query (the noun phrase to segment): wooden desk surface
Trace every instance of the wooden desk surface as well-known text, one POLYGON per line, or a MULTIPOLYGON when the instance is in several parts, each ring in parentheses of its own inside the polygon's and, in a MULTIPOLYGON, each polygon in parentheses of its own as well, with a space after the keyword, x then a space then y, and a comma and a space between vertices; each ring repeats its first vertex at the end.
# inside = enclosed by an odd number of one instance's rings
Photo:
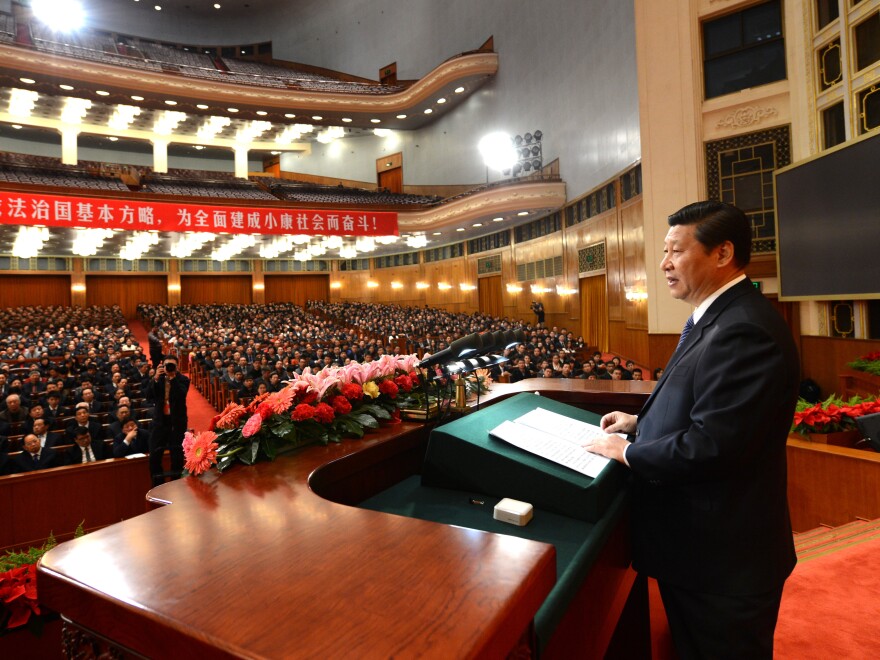
POLYGON ((333 484, 377 472, 370 463, 394 464, 394 456, 415 449, 423 454, 425 434, 420 425, 406 424, 385 428, 360 441, 304 449, 270 463, 234 468, 220 478, 214 473, 167 484, 150 491, 152 501, 171 504, 56 547, 43 558, 37 579, 41 602, 80 625, 148 657, 267 657, 334 658, 425 657, 432 658, 501 657, 514 647, 555 582, 555 549, 546 544, 354 508, 320 497, 310 486, 310 474, 332 496, 333 484))

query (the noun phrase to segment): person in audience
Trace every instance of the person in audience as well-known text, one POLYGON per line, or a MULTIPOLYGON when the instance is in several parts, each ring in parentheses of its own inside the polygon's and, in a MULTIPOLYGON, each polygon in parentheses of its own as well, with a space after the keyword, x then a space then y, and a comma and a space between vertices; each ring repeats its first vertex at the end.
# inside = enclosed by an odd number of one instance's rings
POLYGON ((618 365, 613 367, 610 375, 610 379, 616 381, 623 380, 623 373, 624 369, 618 365))
POLYGON ((149 444, 149 465, 154 487, 164 482, 162 459, 165 449, 170 451, 171 473, 175 479, 181 476, 184 460, 182 444, 187 426, 188 415, 186 399, 190 384, 189 378, 179 372, 177 358, 169 354, 157 367, 152 386, 154 400, 156 407, 149 444))
POLYGON ((75 442, 76 433, 81 426, 87 428, 92 436, 97 439, 103 439, 103 435, 100 424, 97 421, 90 419, 89 413, 87 405, 82 402, 77 405, 73 419, 66 427, 64 440, 65 444, 71 444, 75 442))
POLYGON ((643 373, 641 369, 639 368, 634 368, 632 371, 632 380, 637 381, 642 381, 643 379, 643 373))
POLYGON ((26 432, 32 432, 33 424, 36 419, 40 418, 45 420, 50 427, 55 420, 46 415, 43 406, 37 403, 31 407, 28 412, 28 417, 25 421, 24 427, 26 432))
POLYGON ((162 362, 163 356, 163 335, 162 331, 156 328, 152 328, 148 333, 148 344, 150 356, 150 360, 154 369, 162 362))
POLYGON ((114 458, 122 458, 129 455, 138 453, 147 454, 149 451, 149 441, 150 435, 148 431, 141 429, 134 420, 129 419, 123 425, 120 431, 114 436, 114 440, 112 452, 114 458))
POLYGON ((247 375, 244 379, 242 384, 236 393, 237 399, 239 402, 244 398, 251 399, 257 395, 258 389, 254 383, 254 379, 252 375, 247 375))
POLYGON ((623 380, 633 380, 633 371, 635 367, 635 363, 631 360, 627 360, 625 364, 625 368, 623 374, 623 380))
POLYGON ((88 427, 82 426, 77 428, 74 435, 74 444, 69 451, 69 462, 73 465, 84 463, 89 463, 104 459, 104 445, 103 441, 94 441, 88 427))
POLYGON ((55 431, 50 431, 49 426, 43 418, 38 418, 33 421, 32 432, 40 441, 41 446, 53 448, 54 446, 62 444, 63 438, 63 434, 55 431))
POLYGON ((653 380, 655 381, 659 381, 662 376, 665 370, 661 367, 659 367, 654 369, 653 374, 653 380))
POLYGON ((95 414, 105 412, 103 404, 96 400, 95 393, 93 388, 84 388, 81 393, 82 403, 86 404, 88 410, 90 414, 95 414))
POLYGON ((27 434, 23 439, 23 449, 12 461, 12 470, 18 472, 27 472, 61 466, 65 464, 64 457, 52 448, 42 448, 40 441, 34 434, 27 434))
POLYGON ((122 431, 122 428, 127 421, 131 419, 131 408, 127 405, 120 405, 115 412, 116 419, 109 424, 108 429, 108 436, 115 439, 122 431))
POLYGON ((22 399, 20 395, 16 393, 10 393, 5 400, 6 409, 0 412, 0 421, 11 424, 20 422, 24 423, 28 418, 29 409, 22 405, 22 399))

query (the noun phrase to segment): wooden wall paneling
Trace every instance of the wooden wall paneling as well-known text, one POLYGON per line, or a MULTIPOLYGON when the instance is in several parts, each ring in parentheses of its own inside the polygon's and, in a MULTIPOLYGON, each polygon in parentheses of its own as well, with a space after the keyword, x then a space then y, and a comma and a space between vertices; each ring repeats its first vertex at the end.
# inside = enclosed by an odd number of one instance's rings
POLYGON ((583 320, 583 333, 585 344, 589 346, 596 346, 603 351, 607 351, 609 347, 609 320, 607 314, 606 276, 602 275, 583 278, 579 281, 581 316, 583 320))
MULTIPOLYGON (((568 316, 565 300, 556 294, 555 288, 557 278, 552 276, 517 283, 523 287, 523 292, 519 295, 520 304, 525 304, 525 310, 521 310, 524 318, 534 321, 535 318, 530 308, 531 302, 536 300, 543 303, 545 311, 545 324, 550 327, 555 326, 567 326, 568 316), (552 289, 552 292, 536 294, 529 291, 532 284, 552 289)), ((542 260, 564 256, 564 247, 561 231, 548 236, 517 244, 514 249, 516 266, 542 260)))
POLYGON ((163 275, 136 275, 120 274, 96 275, 88 274, 86 278, 86 304, 90 306, 107 306, 118 304, 122 309, 125 318, 130 319, 135 318, 137 305, 141 303, 168 304, 167 276, 163 275))
POLYGON ((823 525, 838 526, 852 521, 857 518, 872 519, 880 518, 880 454, 863 450, 823 445, 795 439, 791 435, 787 447, 788 469, 788 494, 793 530, 801 532, 823 525))
POLYGON ((0 308, 12 308, 26 306, 71 306, 71 275, 3 274, 0 277, 0 308))
POLYGON ((641 198, 635 200, 620 207, 621 246, 623 258, 623 318, 628 330, 641 330, 647 333, 648 326, 647 311, 647 305, 643 302, 634 302, 626 300, 625 294, 627 286, 643 291, 647 291, 646 269, 644 243, 644 223, 641 198))
POLYGON ((308 300, 329 300, 329 276, 325 274, 303 274, 301 275, 264 275, 265 303, 292 303, 304 307, 308 300))
POLYGON ((250 275, 181 275, 181 304, 250 304, 252 300, 252 284, 250 275))
POLYGON ((648 363, 653 371, 656 368, 665 366, 676 349, 680 336, 679 334, 656 333, 648 334, 648 363))
POLYGON ((821 390, 823 398, 833 393, 839 393, 839 375, 843 372, 848 371, 847 363, 868 353, 880 350, 880 341, 874 340, 850 339, 810 336, 801 336, 801 360, 802 374, 804 378, 810 378, 817 382, 821 390))
POLYGON ((601 226, 606 243, 606 265, 608 308, 608 320, 624 321, 625 294, 624 261, 620 223, 616 207, 609 211, 596 217, 596 222, 601 226))
MULTIPOLYGON (((609 350, 625 359, 631 359, 641 365, 651 365, 649 347, 648 332, 644 330, 630 328, 624 321, 609 321, 609 350)), ((648 379, 649 374, 643 376, 648 379)))
POLYGON ((423 306, 424 290, 416 289, 416 283, 422 280, 422 264, 415 265, 380 269, 374 269, 372 279, 380 286, 370 290, 372 294, 371 299, 375 302, 383 304, 391 304, 405 306, 423 306), (396 289, 391 286, 396 283, 401 287, 396 289))
POLYGON ((366 293, 367 289, 366 284, 370 279, 370 271, 339 271, 334 273, 333 277, 333 281, 339 283, 339 288, 334 289, 330 289, 330 301, 362 302, 367 300, 366 293))
POLYGON ((498 317, 503 316, 502 285, 502 276, 493 276, 480 278, 478 282, 479 304, 479 311, 483 313, 498 317))

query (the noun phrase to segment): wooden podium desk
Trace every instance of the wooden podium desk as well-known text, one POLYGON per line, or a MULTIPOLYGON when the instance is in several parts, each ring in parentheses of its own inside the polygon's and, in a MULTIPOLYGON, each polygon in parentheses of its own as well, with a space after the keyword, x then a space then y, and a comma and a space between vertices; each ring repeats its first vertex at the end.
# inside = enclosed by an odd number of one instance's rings
MULTIPOLYGON (((389 425, 361 440, 305 448, 271 463, 234 467, 220 477, 215 472, 166 484, 147 493, 155 510, 63 544, 44 555, 38 572, 40 601, 66 618, 65 642, 70 650, 101 639, 120 650, 148 657, 350 658, 503 658, 518 649, 527 653, 532 619, 555 583, 555 549, 545 543, 361 509, 351 506, 419 471, 427 440, 427 429, 420 424, 389 425)), ((612 602, 594 602, 601 623, 613 630, 633 582, 616 572, 613 591, 599 591, 612 602)), ((596 621, 570 612, 574 625, 589 634, 596 621)), ((627 567, 626 545, 612 548, 615 565, 627 567)))

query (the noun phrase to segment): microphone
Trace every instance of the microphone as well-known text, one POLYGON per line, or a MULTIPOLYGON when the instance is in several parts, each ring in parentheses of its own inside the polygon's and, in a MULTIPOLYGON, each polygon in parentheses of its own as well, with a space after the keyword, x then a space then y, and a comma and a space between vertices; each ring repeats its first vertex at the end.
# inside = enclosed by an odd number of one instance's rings
POLYGON ((496 351, 505 350, 521 343, 525 343, 526 339, 525 333, 521 330, 499 330, 491 333, 492 340, 491 345, 485 346, 478 355, 482 355, 496 351))
POLYGON ((443 349, 423 360, 418 365, 419 368, 429 367, 438 364, 451 362, 487 350, 490 343, 494 342, 491 333, 473 333, 452 342, 447 348, 443 349))

